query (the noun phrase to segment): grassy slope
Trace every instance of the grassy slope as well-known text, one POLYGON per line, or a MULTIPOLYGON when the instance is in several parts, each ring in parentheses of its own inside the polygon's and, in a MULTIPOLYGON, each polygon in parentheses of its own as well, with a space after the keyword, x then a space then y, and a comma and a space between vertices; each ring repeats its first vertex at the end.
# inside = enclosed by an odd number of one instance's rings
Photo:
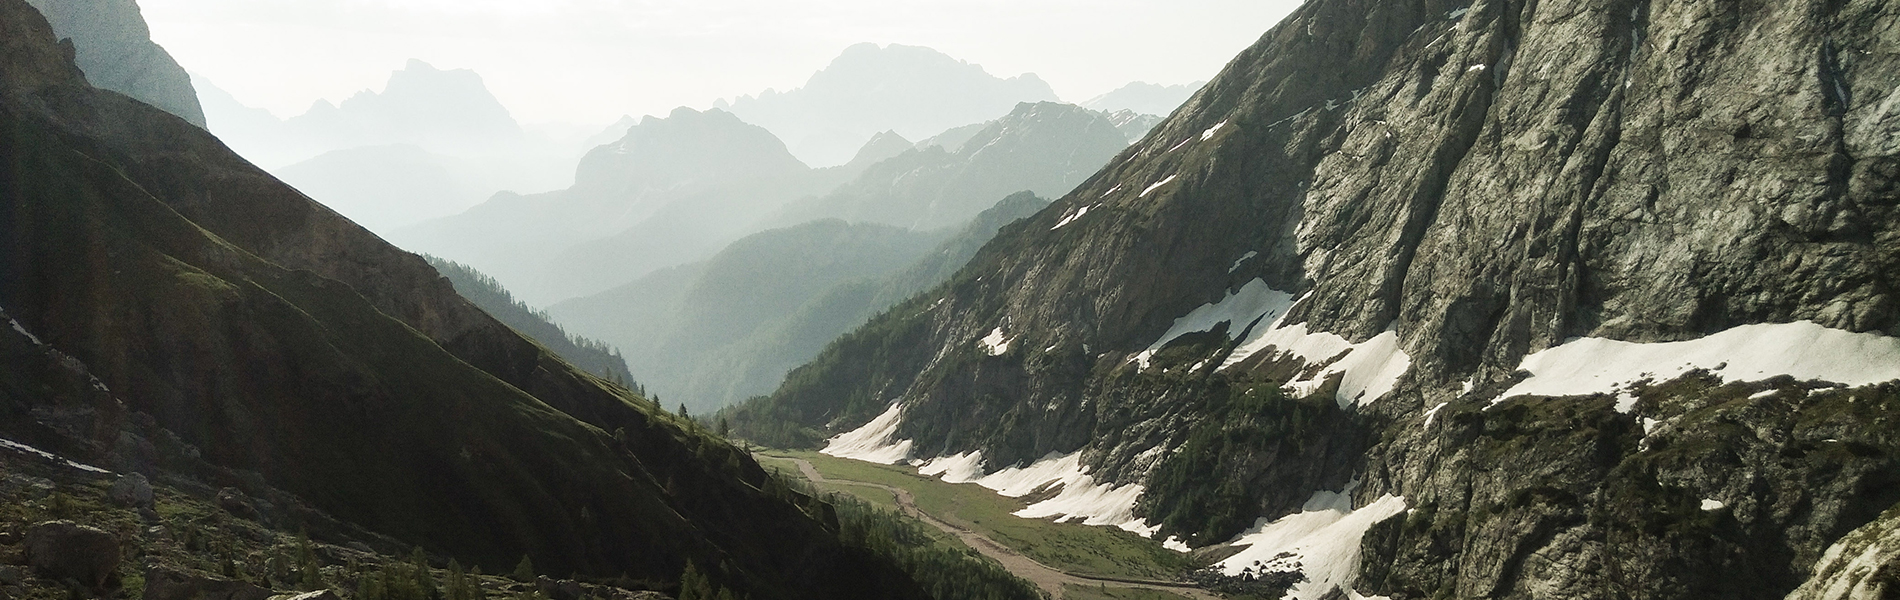
POLYGON ((811 461, 827 478, 878 483, 912 491, 920 509, 951 524, 977 531, 1046 565, 1078 574, 1159 579, 1173 579, 1190 564, 1186 556, 1163 548, 1158 543, 1117 528, 1055 522, 1051 519, 1025 519, 1009 514, 1027 505, 1022 499, 1004 497, 975 484, 953 484, 915 474, 913 469, 838 458, 813 452, 774 452, 811 461))

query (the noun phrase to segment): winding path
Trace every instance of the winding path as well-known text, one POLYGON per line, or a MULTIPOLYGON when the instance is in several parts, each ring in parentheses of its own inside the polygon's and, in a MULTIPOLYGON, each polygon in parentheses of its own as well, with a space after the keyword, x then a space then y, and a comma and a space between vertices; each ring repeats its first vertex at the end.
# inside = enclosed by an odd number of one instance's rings
POLYGON ((1084 586, 1111 583, 1118 587, 1151 589, 1183 594, 1202 600, 1220 600, 1220 596, 1186 583, 1090 576, 1069 573, 1045 565, 993 540, 982 534, 947 523, 917 508, 912 493, 908 490, 876 483, 827 478, 807 460, 788 456, 759 455, 776 459, 793 461, 807 479, 815 483, 831 483, 862 486, 881 489, 891 493, 902 511, 956 537, 968 546, 997 561, 1013 574, 1035 584, 1056 600, 1064 598, 1063 586, 1069 584, 1084 586))

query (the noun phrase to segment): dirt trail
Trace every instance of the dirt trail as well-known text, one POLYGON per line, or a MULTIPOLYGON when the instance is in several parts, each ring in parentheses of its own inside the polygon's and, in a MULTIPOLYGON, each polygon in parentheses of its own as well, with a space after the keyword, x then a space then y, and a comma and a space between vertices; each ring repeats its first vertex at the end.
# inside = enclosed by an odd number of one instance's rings
POLYGON ((761 455, 794 462, 807 479, 816 483, 833 483, 871 487, 891 492, 902 511, 962 540, 968 546, 997 561, 1013 574, 1033 583, 1051 595, 1056 600, 1063 600, 1063 585, 1070 584, 1088 586, 1110 584, 1114 587, 1153 589, 1182 594, 1202 600, 1219 600, 1219 596, 1190 584, 1169 582, 1096 577, 1068 573, 1050 567, 1021 554, 979 533, 950 524, 924 512, 916 507, 912 493, 908 490, 876 483, 827 478, 807 460, 792 457, 761 455))

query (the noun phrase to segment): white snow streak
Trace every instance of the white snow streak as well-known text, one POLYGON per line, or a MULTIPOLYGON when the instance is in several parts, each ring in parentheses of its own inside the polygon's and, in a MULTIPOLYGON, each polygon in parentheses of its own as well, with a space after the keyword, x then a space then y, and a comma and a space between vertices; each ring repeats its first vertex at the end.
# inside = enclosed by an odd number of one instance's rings
POLYGON ((1239 268, 1242 264, 1258 255, 1258 251, 1250 251, 1234 261, 1227 272, 1232 273, 1239 268))
POLYGON ((1227 121, 1223 120, 1204 131, 1201 135, 1201 140, 1205 141, 1211 139, 1215 134, 1219 130, 1227 124, 1227 121))
POLYGON ((1138 198, 1144 197, 1151 192, 1164 185, 1173 181, 1178 175, 1171 175, 1160 181, 1149 186, 1138 195, 1138 198))
MULTIPOLYGON (((1510 397, 1527 395, 1560 396, 1614 393, 1632 383, 1646 379, 1665 382, 1696 368, 1709 369, 1724 380, 1759 380, 1786 374, 1802 380, 1819 380, 1854 386, 1900 379, 1900 339, 1876 334, 1856 333, 1824 327, 1806 320, 1792 323, 1743 325, 1698 339, 1678 342, 1638 343, 1596 338, 1576 339, 1525 357, 1519 368, 1533 375, 1507 390, 1492 405, 1510 397)), ((1619 401, 1619 408, 1636 400, 1625 391, 1619 401)))
POLYGON ((986 352, 992 356, 999 356, 1007 352, 1010 340, 1005 339, 1001 327, 996 327, 989 334, 979 340, 979 343, 984 347, 986 352))
POLYGON ((1448 405, 1448 402, 1441 402, 1432 408, 1426 411, 1425 416, 1424 428, 1429 429, 1434 421, 1436 414, 1446 406, 1448 405))
POLYGON ((883 464, 894 464, 909 458, 912 440, 893 440, 901 417, 900 403, 894 402, 889 409, 860 428, 833 437, 821 453, 833 456, 883 464))
POLYGON ((1271 289, 1262 279, 1254 279, 1241 287, 1238 291, 1228 293, 1219 301, 1205 304, 1174 320, 1170 328, 1147 349, 1150 354, 1161 349, 1169 342, 1185 334, 1211 330, 1222 322, 1228 323, 1229 337, 1235 335, 1257 320, 1274 318, 1284 313, 1293 304, 1291 295, 1271 289))
POLYGON ((37 455, 48 460, 62 463, 67 466, 85 471, 110 475, 111 471, 73 461, 46 451, 24 444, 0 438, 0 447, 8 448, 37 455))
POLYGON ((1103 193, 1101 197, 1106 197, 1118 191, 1122 188, 1122 184, 1119 183, 1107 191, 1103 193))
POLYGON ((1706 511, 1710 511, 1719 510, 1725 507, 1725 503, 1714 499, 1702 499, 1700 505, 1701 510, 1706 511))
POLYGON ((1078 210, 1065 216, 1055 225, 1051 229, 1052 231, 1062 227, 1087 214, 1092 206, 1084 206, 1078 210))
POLYGON ((22 326, 17 320, 13 319, 9 315, 8 320, 13 329, 24 336, 36 346, 44 346, 45 344, 38 338, 22 326))
POLYGON ((1364 534, 1375 523, 1405 511, 1407 506, 1404 498, 1388 494, 1357 510, 1352 510, 1351 491, 1358 486, 1355 482, 1339 493, 1322 491, 1314 493, 1303 508, 1303 512, 1268 522, 1264 519, 1229 543, 1248 547, 1217 564, 1224 573, 1235 576, 1248 569, 1260 572, 1297 570, 1305 575, 1306 581, 1295 585, 1284 598, 1317 600, 1348 584, 1357 576, 1360 544, 1364 534))

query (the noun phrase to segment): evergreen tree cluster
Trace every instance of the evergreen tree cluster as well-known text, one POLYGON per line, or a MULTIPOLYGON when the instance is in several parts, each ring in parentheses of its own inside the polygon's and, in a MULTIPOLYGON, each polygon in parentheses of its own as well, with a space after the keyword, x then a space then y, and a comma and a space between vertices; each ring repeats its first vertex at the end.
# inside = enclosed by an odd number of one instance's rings
POLYGON ((775 473, 768 481, 768 491, 800 506, 822 522, 836 520, 839 539, 846 545, 863 548, 892 559, 931 596, 943 600, 1046 600, 1045 594, 1033 584, 1010 573, 1001 565, 971 549, 950 547, 939 542, 925 530, 922 522, 891 510, 881 509, 849 495, 821 492, 805 481, 775 473))
POLYGON ((494 278, 467 265, 430 255, 423 255, 424 259, 451 282, 457 293, 513 329, 534 339, 569 362, 644 397, 647 393, 644 386, 634 380, 620 351, 606 343, 572 334, 556 323, 547 312, 535 309, 517 299, 494 278))

